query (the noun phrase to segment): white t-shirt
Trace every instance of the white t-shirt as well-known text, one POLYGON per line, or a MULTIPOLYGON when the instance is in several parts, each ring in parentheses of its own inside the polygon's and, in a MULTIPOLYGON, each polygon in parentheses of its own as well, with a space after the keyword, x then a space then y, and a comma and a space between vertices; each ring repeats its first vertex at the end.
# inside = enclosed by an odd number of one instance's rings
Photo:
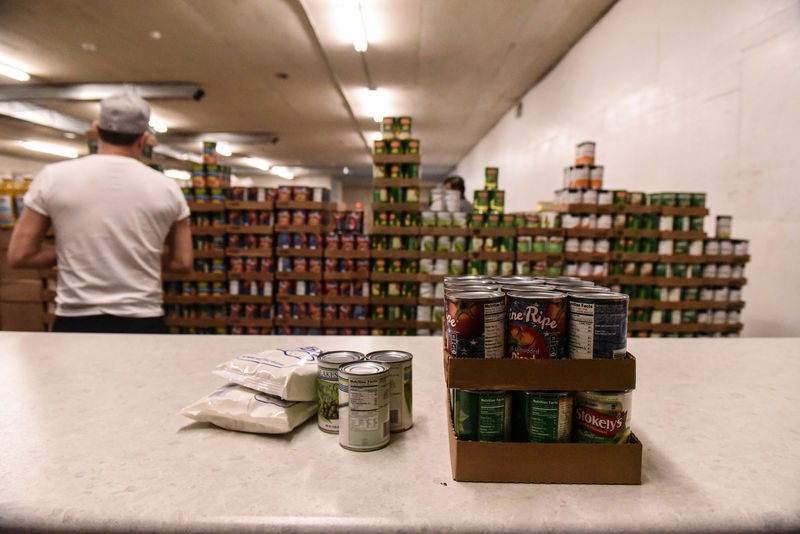
POLYGON ((62 316, 81 316, 105 314, 127 317, 155 317, 163 315, 161 292, 161 257, 166 236, 173 223, 189 216, 189 209, 178 185, 169 178, 132 158, 112 155, 91 155, 83 158, 48 165, 36 176, 24 198, 26 207, 50 218, 54 227, 58 264, 58 281, 56 301, 56 314, 62 316))

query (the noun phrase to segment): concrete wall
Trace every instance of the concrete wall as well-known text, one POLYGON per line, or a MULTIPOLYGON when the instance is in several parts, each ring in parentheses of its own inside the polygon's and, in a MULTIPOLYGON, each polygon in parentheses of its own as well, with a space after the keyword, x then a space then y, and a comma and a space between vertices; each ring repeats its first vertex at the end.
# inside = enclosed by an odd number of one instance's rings
POLYGON ((485 166, 499 166, 501 188, 506 190, 507 210, 532 210, 537 200, 552 200, 552 192, 561 186, 563 168, 573 162, 575 144, 586 139, 597 141, 597 163, 604 165, 606 188, 655 191, 706 191, 711 217, 706 219, 706 232, 713 233, 716 214, 732 214, 734 238, 750 239, 751 261, 744 270, 749 282, 744 288, 743 336, 800 336, 800 324, 793 319, 800 272, 797 268, 800 192, 797 160, 800 111, 800 2, 786 0, 621 0, 568 54, 546 78, 522 98, 522 115, 512 108, 458 166, 457 172, 466 178, 468 189, 481 188, 485 166))

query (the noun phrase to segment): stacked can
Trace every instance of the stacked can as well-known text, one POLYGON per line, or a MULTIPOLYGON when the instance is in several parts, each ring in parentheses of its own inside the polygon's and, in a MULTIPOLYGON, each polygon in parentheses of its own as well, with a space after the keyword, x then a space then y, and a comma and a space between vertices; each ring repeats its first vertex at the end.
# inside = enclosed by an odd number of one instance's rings
MULTIPOLYGON (((322 294, 329 296, 356 297, 368 298, 370 294, 370 282, 366 280, 329 280, 325 279, 327 273, 363 273, 365 278, 370 268, 369 259, 361 258, 357 259, 352 256, 356 254, 339 257, 340 253, 328 255, 327 251, 370 251, 370 237, 361 233, 361 226, 355 223, 356 217, 351 217, 354 224, 336 224, 333 231, 326 235, 324 244, 326 252, 324 260, 324 268, 322 288, 322 294)), ((363 320, 367 318, 367 304, 335 304, 327 303, 322 306, 323 325, 328 320, 363 320)), ((328 335, 366 335, 369 331, 365 328, 336 328, 326 327, 322 333, 328 335)), ((350 212, 340 212, 346 222, 350 212)))
POLYGON ((184 187, 182 190, 186 199, 198 203, 222 203, 230 198, 231 193, 230 184, 231 169, 227 166, 222 166, 215 163, 207 164, 193 164, 191 171, 191 186, 184 187))

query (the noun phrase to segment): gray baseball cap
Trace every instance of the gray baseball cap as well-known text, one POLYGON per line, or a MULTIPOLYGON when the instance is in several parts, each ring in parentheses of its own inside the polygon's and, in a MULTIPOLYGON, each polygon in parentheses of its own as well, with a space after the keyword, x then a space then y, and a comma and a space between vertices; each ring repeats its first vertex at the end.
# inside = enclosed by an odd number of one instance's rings
POLYGON ((142 134, 148 127, 150 112, 150 106, 142 98, 130 93, 123 93, 110 96, 101 101, 101 108, 98 123, 99 128, 107 131, 125 134, 142 134))

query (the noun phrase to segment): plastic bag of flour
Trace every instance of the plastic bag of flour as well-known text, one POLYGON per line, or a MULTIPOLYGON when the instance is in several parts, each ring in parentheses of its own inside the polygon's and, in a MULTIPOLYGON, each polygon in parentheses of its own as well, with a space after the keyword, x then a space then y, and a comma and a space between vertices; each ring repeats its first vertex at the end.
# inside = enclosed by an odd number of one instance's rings
POLYGON ((231 382, 274 396, 287 400, 304 401, 316 400, 316 377, 317 367, 316 360, 321 350, 315 347, 302 347, 290 350, 276 349, 240 356, 217 366, 213 373, 231 382))
POLYGON ((316 412, 317 406, 315 402, 303 402, 287 401, 234 384, 229 384, 195 402, 181 411, 182 415, 200 422, 208 422, 226 429, 245 432, 277 434, 289 432, 312 416, 316 412))

